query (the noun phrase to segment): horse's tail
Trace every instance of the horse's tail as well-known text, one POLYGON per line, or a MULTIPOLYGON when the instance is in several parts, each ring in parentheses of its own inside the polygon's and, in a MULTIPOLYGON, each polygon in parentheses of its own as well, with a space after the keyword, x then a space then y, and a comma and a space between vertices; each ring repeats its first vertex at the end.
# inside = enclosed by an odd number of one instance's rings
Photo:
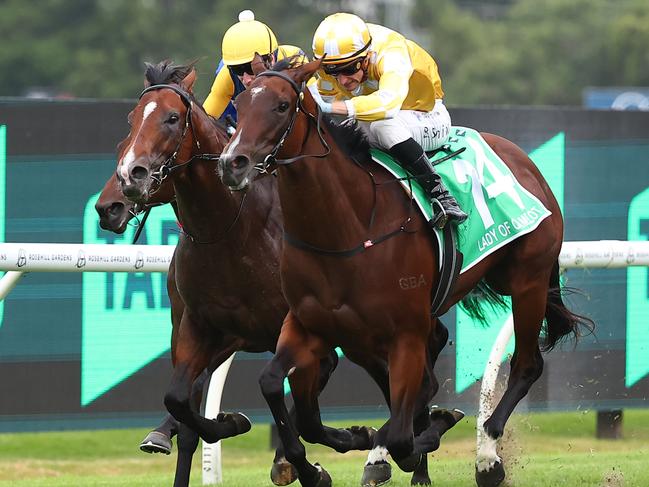
POLYGON ((544 351, 551 350, 559 343, 569 335, 573 335, 575 339, 575 345, 579 337, 593 332, 595 327, 594 321, 587 317, 576 314, 567 309, 562 298, 563 294, 575 292, 575 289, 565 287, 562 289, 560 283, 559 264, 558 261, 554 264, 550 278, 545 315, 545 339, 540 348, 544 351), (585 328, 588 333, 583 333, 585 328))

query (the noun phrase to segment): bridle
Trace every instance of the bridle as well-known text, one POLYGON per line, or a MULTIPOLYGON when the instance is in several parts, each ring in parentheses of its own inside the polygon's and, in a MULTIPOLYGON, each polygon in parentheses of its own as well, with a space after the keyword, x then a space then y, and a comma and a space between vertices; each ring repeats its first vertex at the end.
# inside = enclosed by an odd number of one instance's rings
MULTIPOLYGON (((196 159, 202 160, 215 161, 219 160, 220 154, 211 154, 207 153, 201 154, 194 154, 187 160, 180 163, 176 163, 179 152, 189 129, 191 128, 193 133, 192 121, 192 114, 193 102, 188 93, 174 85, 168 84, 156 84, 145 88, 141 93, 138 100, 142 98, 146 93, 163 89, 169 89, 178 94, 181 100, 186 107, 185 123, 181 135, 175 148, 171 155, 154 171, 150 174, 150 178, 154 181, 155 185, 150 192, 151 195, 158 191, 163 181, 173 172, 189 164, 196 159)), ((194 136, 194 142, 200 151, 200 143, 194 136)))
POLYGON ((297 96, 296 106, 293 112, 290 120, 282 136, 271 151, 258 166, 259 172, 264 173, 268 172, 269 167, 273 165, 277 166, 288 165, 305 158, 325 158, 330 154, 331 150, 328 144, 324 138, 321 126, 322 112, 316 103, 317 115, 314 115, 305 109, 302 102, 304 97, 303 92, 307 84, 303 81, 300 86, 290 77, 284 73, 279 71, 272 71, 268 70, 258 74, 257 77, 277 77, 282 79, 289 83, 297 96), (276 159, 277 154, 282 147, 287 137, 291 133, 300 111, 307 116, 308 129, 311 125, 311 121, 315 122, 319 139, 324 149, 323 154, 305 154, 286 159, 276 159))
MULTIPOLYGON (((156 84, 145 88, 141 93, 138 99, 139 100, 148 92, 164 89, 169 89, 178 94, 181 100, 186 107, 185 123, 181 135, 175 148, 171 155, 161 164, 159 168, 150 174, 150 178, 154 181, 155 185, 148 194, 153 194, 159 190, 163 181, 173 172, 181 168, 186 166, 195 160, 218 161, 221 154, 204 153, 192 155, 188 160, 180 163, 176 163, 181 147, 190 128, 194 134, 192 123, 192 116, 193 102, 189 94, 178 87, 170 84, 156 84)), ((226 237, 238 221, 242 211, 246 198, 245 194, 241 199, 238 210, 235 217, 226 230, 222 237, 213 241, 200 241, 184 230, 180 230, 186 237, 194 243, 201 244, 211 244, 218 243, 226 237)), ((131 212, 136 218, 139 213, 145 212, 142 220, 138 225, 134 238, 133 243, 137 241, 152 208, 163 203, 157 203, 155 204, 147 205, 139 211, 131 212)), ((194 135, 193 140, 198 150, 200 150, 200 142, 194 135)))

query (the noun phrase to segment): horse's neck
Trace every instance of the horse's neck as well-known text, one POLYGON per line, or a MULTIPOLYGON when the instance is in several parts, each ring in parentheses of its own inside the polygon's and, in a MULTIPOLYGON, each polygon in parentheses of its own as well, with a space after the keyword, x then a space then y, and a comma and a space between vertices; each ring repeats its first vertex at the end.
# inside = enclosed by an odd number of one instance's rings
MULTIPOLYGON (((286 231, 292 235, 318 246, 349 247, 358 243, 358 238, 366 238, 374 198, 372 185, 367 174, 339 149, 331 137, 324 133, 331 150, 330 154, 325 158, 310 157, 291 165, 282 167, 279 180, 279 191, 286 231)), ((302 154, 321 154, 326 150, 312 126, 310 134, 302 150, 302 154)))
POLYGON ((234 196, 222 183, 216 171, 215 162, 198 158, 202 154, 220 154, 227 140, 227 136, 224 131, 220 131, 201 109, 196 108, 192 120, 192 128, 196 142, 192 143, 192 153, 183 157, 179 155, 178 160, 181 162, 193 156, 198 157, 174 176, 174 183, 179 219, 185 231, 197 239, 203 241, 214 240, 215 236, 222 235, 224 231, 236 217, 239 207, 240 196, 234 196))

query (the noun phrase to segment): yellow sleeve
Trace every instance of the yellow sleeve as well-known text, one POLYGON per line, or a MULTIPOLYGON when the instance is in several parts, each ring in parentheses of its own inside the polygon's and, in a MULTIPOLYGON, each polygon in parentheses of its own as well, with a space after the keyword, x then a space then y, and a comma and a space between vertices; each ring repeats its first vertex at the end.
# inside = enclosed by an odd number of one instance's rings
POLYGON ((336 100, 344 100, 349 99, 352 95, 344 93, 334 77, 327 75, 323 70, 319 70, 312 79, 316 79, 316 85, 319 93, 324 101, 329 102, 329 103, 336 100))
POLYGON ((234 84, 231 79, 230 74, 226 66, 225 66, 217 73, 209 94, 203 104, 203 107, 208 114, 215 118, 219 118, 222 114, 230 101, 234 93, 234 84))
POLYGON ((387 49, 379 54, 376 77, 379 82, 378 89, 372 94, 357 96, 345 102, 350 116, 363 121, 374 121, 394 117, 400 109, 409 92, 409 81, 413 72, 413 68, 406 42, 399 42, 392 45, 387 49))

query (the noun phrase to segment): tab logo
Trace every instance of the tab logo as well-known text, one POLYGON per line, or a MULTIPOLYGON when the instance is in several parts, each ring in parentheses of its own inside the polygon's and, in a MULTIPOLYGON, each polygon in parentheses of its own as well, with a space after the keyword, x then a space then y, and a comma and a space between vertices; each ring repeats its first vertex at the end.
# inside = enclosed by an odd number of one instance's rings
MULTIPOLYGON (((97 273, 97 272, 82 273, 82 350, 81 405, 85 406, 169 350, 171 334, 170 305, 167 294, 166 273, 124 272, 97 273)), ((152 210, 137 244, 175 245, 178 237, 178 230, 175 214, 169 204, 152 210)), ((102 230, 94 206, 99 194, 95 194, 87 203, 84 212, 84 244, 131 244, 136 226, 129 227, 124 234, 118 235, 102 230)), ((144 267, 144 256, 140 251, 134 263, 135 270, 144 267)), ((77 265, 84 266, 87 258, 79 254, 77 265)))

